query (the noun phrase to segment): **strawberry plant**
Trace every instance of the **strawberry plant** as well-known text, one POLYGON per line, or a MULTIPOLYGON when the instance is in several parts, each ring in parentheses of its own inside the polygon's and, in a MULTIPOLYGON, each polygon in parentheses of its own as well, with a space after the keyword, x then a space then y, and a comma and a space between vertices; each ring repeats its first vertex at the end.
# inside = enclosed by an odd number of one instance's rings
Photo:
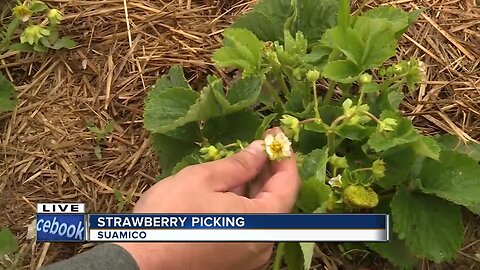
MULTIPOLYGON (((254 139, 259 139, 269 126, 281 126, 288 139, 282 136, 265 138, 266 150, 272 159, 279 159, 288 154, 285 147, 291 144, 296 153, 302 184, 295 211, 310 213, 387 213, 391 215, 391 240, 386 243, 364 243, 365 248, 376 252, 400 268, 412 268, 420 258, 437 262, 450 261, 461 247, 464 229, 461 216, 462 206, 478 214, 480 206, 479 146, 463 144, 453 136, 434 137, 421 134, 398 109, 404 95, 414 91, 425 76, 425 65, 415 58, 396 61, 389 60, 395 55, 398 41, 422 11, 406 12, 398 8, 383 6, 351 15, 349 0, 262 0, 252 11, 241 17, 225 31, 222 47, 213 54, 213 61, 217 67, 241 70, 241 78, 226 82, 212 74, 201 91, 195 91, 188 83, 180 66, 174 66, 156 82, 147 97, 144 116, 144 127, 152 133, 153 145, 159 155, 163 178, 189 165, 227 157, 254 139)), ((312 258, 314 243, 289 243, 278 245, 274 269, 278 269, 283 256, 290 269, 309 269, 312 258)))
POLYGON ((17 99, 14 86, 4 77, 2 73, 0 73, 0 112, 6 112, 10 111, 14 109, 17 102, 17 99))
POLYGON ((12 9, 12 19, 4 31, 0 31, 0 53, 10 50, 16 50, 24 52, 44 52, 48 49, 58 50, 63 48, 70 49, 76 46, 76 42, 69 38, 65 37, 60 37, 59 29, 63 16, 59 10, 50 8, 43 2, 36 0, 27 0, 23 3, 17 1, 18 5, 12 9), (15 35, 18 30, 22 30, 19 36, 19 42, 15 42, 15 35), (49 23, 46 25, 40 22, 45 19, 49 23))

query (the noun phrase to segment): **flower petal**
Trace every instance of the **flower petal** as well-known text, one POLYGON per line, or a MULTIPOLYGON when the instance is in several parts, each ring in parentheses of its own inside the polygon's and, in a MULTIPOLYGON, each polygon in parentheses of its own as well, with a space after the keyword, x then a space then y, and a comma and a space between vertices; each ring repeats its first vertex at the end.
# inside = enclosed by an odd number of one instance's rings
POLYGON ((266 136, 264 140, 264 141, 267 146, 271 145, 274 141, 274 137, 270 134, 266 136))

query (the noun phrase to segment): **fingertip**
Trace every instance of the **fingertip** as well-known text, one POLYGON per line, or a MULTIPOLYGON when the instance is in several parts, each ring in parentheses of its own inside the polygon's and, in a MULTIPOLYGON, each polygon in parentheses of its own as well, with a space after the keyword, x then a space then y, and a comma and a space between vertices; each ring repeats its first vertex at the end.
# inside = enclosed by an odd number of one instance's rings
POLYGON ((261 156, 259 157, 267 158, 267 155, 264 149, 264 142, 261 140, 256 140, 251 143, 246 147, 243 150, 251 153, 256 156, 261 156))

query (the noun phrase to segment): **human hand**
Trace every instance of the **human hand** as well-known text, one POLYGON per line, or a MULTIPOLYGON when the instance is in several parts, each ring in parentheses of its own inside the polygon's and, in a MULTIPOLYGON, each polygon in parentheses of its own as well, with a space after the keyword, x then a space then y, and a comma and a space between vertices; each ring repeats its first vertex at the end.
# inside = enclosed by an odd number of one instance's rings
MULTIPOLYGON (((277 162, 269 162, 263 148, 263 141, 254 141, 244 149, 233 156, 220 160, 187 167, 178 173, 159 182, 144 193, 134 208, 134 213, 288 213, 293 206, 300 186, 300 182, 294 154, 290 158, 277 162)), ((131 253, 141 269, 164 269, 168 270, 185 269, 205 270, 216 269, 220 270, 227 269, 239 270, 260 269, 265 267, 271 255, 273 243, 117 243, 131 253)))

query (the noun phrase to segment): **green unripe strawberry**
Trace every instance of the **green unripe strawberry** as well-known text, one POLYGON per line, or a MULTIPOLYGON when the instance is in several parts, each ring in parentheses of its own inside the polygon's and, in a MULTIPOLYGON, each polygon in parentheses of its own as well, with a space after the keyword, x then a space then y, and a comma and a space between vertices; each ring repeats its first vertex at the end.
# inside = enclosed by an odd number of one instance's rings
POLYGON ((346 188, 343 193, 343 198, 345 203, 352 207, 357 208, 373 208, 377 206, 379 201, 378 196, 373 189, 369 188, 368 189, 363 186, 355 185, 351 185, 346 188))

